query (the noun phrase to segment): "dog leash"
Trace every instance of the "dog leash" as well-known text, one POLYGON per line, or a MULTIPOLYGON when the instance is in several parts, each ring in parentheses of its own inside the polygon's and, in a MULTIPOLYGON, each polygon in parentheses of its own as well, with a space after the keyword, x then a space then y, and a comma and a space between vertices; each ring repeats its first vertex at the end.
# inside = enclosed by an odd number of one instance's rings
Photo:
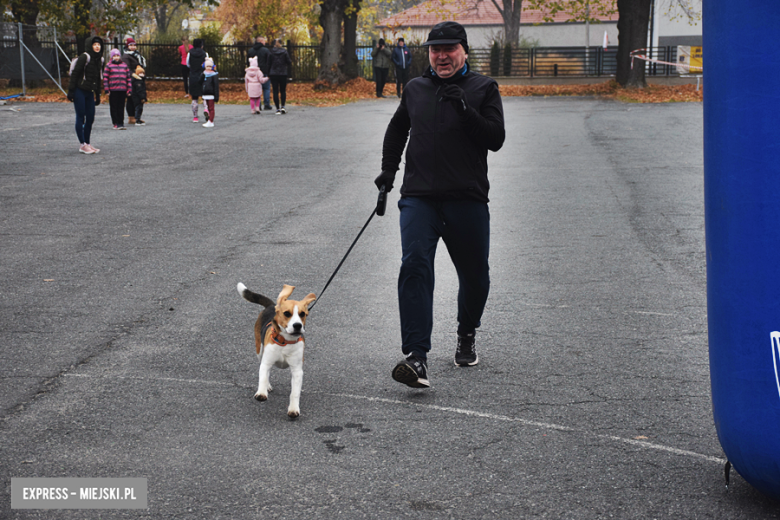
POLYGON ((344 256, 327 282, 317 298, 309 307, 309 311, 319 302, 323 294, 342 266, 344 262, 371 221, 374 215, 383 216, 385 213, 387 198, 385 185, 381 185, 376 207, 371 214, 354 240, 344 256))

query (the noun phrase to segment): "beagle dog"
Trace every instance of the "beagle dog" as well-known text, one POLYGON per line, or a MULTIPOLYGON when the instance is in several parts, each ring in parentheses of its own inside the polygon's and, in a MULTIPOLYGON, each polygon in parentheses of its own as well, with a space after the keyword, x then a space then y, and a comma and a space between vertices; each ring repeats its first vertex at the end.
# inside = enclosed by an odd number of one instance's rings
POLYGON ((300 414, 299 400, 302 388, 305 322, 308 315, 308 307, 317 297, 311 292, 302 301, 289 300, 295 286, 284 285, 275 303, 269 298, 251 291, 242 283, 238 283, 237 288, 240 295, 248 301, 264 307, 254 326, 256 353, 260 361, 258 390, 253 397, 259 401, 267 400, 269 391, 273 389, 269 382, 269 376, 272 365, 283 369, 290 368, 292 378, 290 399, 287 415, 291 418, 297 418, 300 414))

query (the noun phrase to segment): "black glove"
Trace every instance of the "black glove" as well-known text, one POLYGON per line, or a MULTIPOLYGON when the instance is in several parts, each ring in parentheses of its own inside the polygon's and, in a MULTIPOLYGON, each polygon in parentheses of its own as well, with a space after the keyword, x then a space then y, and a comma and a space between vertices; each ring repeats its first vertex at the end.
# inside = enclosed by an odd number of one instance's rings
POLYGON ((392 190, 395 177, 396 173, 388 171, 382 171, 382 173, 376 178, 374 182, 378 189, 384 185, 386 189, 385 190, 386 194, 392 190))
POLYGON ((441 96, 441 101, 450 101, 460 116, 465 113, 468 107, 466 98, 466 94, 457 84, 448 84, 442 89, 441 96))
POLYGON ((95 96, 95 106, 99 106, 101 102, 100 94, 98 93, 96 93, 95 96))
POLYGON ((70 102, 74 102, 75 98, 73 93, 68 92, 67 97, 68 101, 70 102))

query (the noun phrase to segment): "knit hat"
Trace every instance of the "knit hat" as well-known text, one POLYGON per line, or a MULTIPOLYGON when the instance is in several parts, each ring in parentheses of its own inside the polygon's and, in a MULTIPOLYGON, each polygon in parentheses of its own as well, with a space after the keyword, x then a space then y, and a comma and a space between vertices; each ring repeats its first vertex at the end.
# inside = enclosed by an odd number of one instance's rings
POLYGON ((138 65, 135 70, 135 74, 139 75, 145 73, 145 70, 139 65, 138 65))
POLYGON ((114 48, 112 50, 111 48, 109 55, 110 59, 113 59, 114 56, 121 56, 121 52, 118 49, 114 48))
POLYGON ((136 43, 134 39, 131 37, 127 37, 125 41, 125 45, 135 44, 136 43))
POLYGON ((206 58, 206 59, 204 62, 204 68, 207 67, 214 67, 214 61, 210 58, 206 58))
POLYGON ((258 67, 258 58, 256 57, 250 57, 249 60, 249 66, 252 67, 258 67))

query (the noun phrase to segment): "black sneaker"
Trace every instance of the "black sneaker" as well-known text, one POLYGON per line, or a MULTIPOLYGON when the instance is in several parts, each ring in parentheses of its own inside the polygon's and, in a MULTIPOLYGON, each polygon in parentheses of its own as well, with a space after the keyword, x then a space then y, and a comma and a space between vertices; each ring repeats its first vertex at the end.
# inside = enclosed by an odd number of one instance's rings
POLYGON ((430 388, 430 383, 427 378, 427 368, 426 361, 415 356, 411 356, 397 364, 392 373, 392 378, 397 381, 413 388, 430 388))
POLYGON ((455 365, 460 367, 473 366, 478 364, 478 357, 475 346, 475 334, 473 333, 462 336, 458 335, 457 347, 455 355, 455 365))

